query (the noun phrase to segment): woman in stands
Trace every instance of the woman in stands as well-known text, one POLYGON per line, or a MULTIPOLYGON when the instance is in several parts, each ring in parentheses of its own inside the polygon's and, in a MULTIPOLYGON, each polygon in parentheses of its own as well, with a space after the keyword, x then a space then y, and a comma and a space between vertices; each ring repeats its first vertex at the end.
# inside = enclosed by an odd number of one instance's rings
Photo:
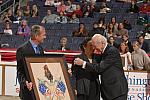
POLYGON ((11 35, 13 34, 12 31, 11 26, 10 28, 10 23, 8 21, 5 25, 4 33, 11 35))
POLYGON ((131 56, 132 58, 133 68, 136 70, 150 70, 150 59, 146 52, 140 48, 140 46, 139 42, 135 41, 133 44, 133 47, 134 51, 133 51, 131 56))
POLYGON ((118 48, 118 44, 115 42, 115 38, 112 36, 111 35, 108 39, 108 43, 113 46, 117 48, 118 48))
POLYGON ((120 45, 119 49, 120 55, 122 59, 123 67, 124 70, 132 70, 133 69, 132 66, 131 53, 129 52, 128 45, 124 42, 123 41, 120 45))
POLYGON ((33 5, 32 7, 31 14, 32 17, 36 17, 40 14, 39 13, 37 5, 33 5))
MULTIPOLYGON (((99 81, 98 74, 94 72, 95 73, 91 72, 88 72, 81 68, 80 69, 78 65, 74 65, 73 63, 72 69, 72 73, 75 77, 76 79, 75 88, 77 91, 77 100, 100 100, 100 95, 99 97, 100 89, 99 91, 100 86, 99 88, 100 84, 99 81)), ((81 49, 82 51, 81 55, 76 56, 84 60, 85 61, 92 63, 96 62, 94 58, 93 57, 93 49, 92 42, 90 38, 86 38, 88 39, 85 39, 81 45, 81 49)))
POLYGON ((84 23, 80 23, 79 26, 79 28, 72 33, 74 37, 87 37, 88 35, 88 33, 84 23))

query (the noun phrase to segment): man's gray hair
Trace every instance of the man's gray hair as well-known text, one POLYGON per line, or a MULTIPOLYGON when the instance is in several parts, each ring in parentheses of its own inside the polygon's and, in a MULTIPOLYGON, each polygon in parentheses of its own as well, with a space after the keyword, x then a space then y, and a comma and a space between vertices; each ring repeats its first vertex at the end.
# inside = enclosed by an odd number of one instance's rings
POLYGON ((94 39, 94 38, 99 39, 95 41, 97 41, 105 43, 107 43, 107 39, 103 36, 100 34, 96 34, 91 38, 94 39))
POLYGON ((31 28, 31 34, 30 32, 31 37, 39 34, 40 32, 40 30, 41 26, 39 25, 33 25, 31 28))

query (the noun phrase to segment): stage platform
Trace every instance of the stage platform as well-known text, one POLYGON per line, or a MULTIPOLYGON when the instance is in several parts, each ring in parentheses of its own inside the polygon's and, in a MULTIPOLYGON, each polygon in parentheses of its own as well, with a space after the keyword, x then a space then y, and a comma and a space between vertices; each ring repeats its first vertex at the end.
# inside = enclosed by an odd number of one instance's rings
POLYGON ((17 96, 0 96, 0 100, 19 100, 21 99, 17 96))

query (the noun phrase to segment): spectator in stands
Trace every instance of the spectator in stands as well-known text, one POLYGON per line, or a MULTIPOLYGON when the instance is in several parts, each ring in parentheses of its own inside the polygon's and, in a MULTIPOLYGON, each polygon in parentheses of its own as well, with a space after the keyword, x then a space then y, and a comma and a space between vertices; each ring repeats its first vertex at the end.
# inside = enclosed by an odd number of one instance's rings
POLYGON ((93 10, 92 10, 90 5, 87 5, 85 11, 83 11, 83 17, 88 17, 93 18, 94 17, 94 13, 93 10))
POLYGON ((14 23, 18 23, 19 24, 24 18, 25 20, 25 18, 22 13, 22 10, 18 10, 17 13, 16 17, 15 15, 16 21, 14 21, 14 23))
POLYGON ((96 34, 100 34, 104 36, 105 36, 105 31, 102 27, 98 27, 98 24, 97 23, 93 23, 93 29, 89 31, 88 36, 89 37, 95 36, 93 35, 96 34))
POLYGON ((80 18, 83 17, 83 13, 82 13, 80 5, 76 5, 76 10, 73 11, 71 15, 75 13, 79 19, 80 18))
POLYGON ((76 14, 73 14, 71 18, 69 19, 69 23, 80 23, 79 18, 77 18, 76 14))
POLYGON ((11 21, 12 22, 16 21, 16 19, 13 15, 13 13, 11 9, 8 9, 7 13, 8 15, 8 17, 11 21))
POLYGON ((25 8, 23 12, 25 17, 28 18, 31 16, 30 6, 28 5, 26 6, 25 7, 25 8))
POLYGON ((108 44, 109 44, 117 48, 119 47, 115 40, 116 39, 112 36, 111 35, 108 39, 108 44))
POLYGON ((54 0, 46 0, 45 2, 45 6, 53 6, 54 4, 54 0))
POLYGON ((109 22, 113 24, 113 30, 114 34, 117 34, 118 32, 118 22, 117 24, 116 19, 117 18, 113 17, 111 18, 111 22, 109 22))
POLYGON ((5 33, 9 35, 10 35, 14 34, 12 32, 11 26, 10 28, 10 23, 8 21, 5 25, 4 32, 5 33))
POLYGON ((114 31, 113 27, 114 28, 112 23, 109 23, 107 26, 106 32, 106 36, 108 39, 111 35, 112 36, 116 38, 117 37, 115 33, 116 32, 112 32, 114 31))
POLYGON ((65 5, 63 0, 62 0, 60 5, 57 6, 57 11, 58 13, 62 12, 66 13, 65 12, 67 8, 67 6, 65 5))
POLYGON ((127 43, 123 42, 122 42, 119 47, 119 49, 120 55, 122 59, 123 69, 126 70, 132 70, 133 69, 132 66, 131 53, 129 51, 127 43))
POLYGON ((131 4, 129 9, 128 12, 133 13, 138 13, 139 12, 139 8, 136 4, 136 1, 135 0, 131 0, 131 4))
POLYGON ((21 6, 19 5, 21 4, 17 4, 15 8, 14 14, 17 15, 18 10, 22 10, 21 6))
POLYGON ((133 68, 136 70, 149 70, 150 68, 150 58, 149 57, 144 50, 140 49, 140 45, 139 42, 135 41, 133 44, 133 47, 134 51, 133 51, 131 56, 132 58, 133 68))
POLYGON ((133 48, 131 42, 129 40, 129 36, 126 34, 125 33, 122 37, 122 42, 125 42, 128 46, 129 52, 132 53, 133 52, 133 48))
POLYGON ((149 11, 150 13, 150 5, 146 2, 144 2, 143 5, 140 6, 140 13, 147 14, 149 11))
POLYGON ((56 14, 52 14, 51 11, 51 10, 47 10, 47 14, 43 19, 41 23, 54 23, 55 20, 57 16, 56 14))
POLYGON ((25 36, 29 36, 30 34, 30 29, 28 25, 27 26, 27 21, 26 20, 22 20, 21 23, 21 24, 18 28, 17 34, 20 35, 25 36))
POLYGON ((128 30, 124 28, 124 27, 123 23, 119 23, 118 30, 117 37, 120 38, 124 35, 127 34, 128 36, 128 30))
POLYGON ((67 17, 63 14, 65 13, 61 11, 59 14, 60 15, 56 17, 54 22, 57 23, 67 23, 67 17))
POLYGON ((103 17, 100 17, 98 21, 98 27, 105 29, 106 28, 105 21, 103 17))
POLYGON ((99 12, 103 14, 107 14, 106 13, 111 11, 111 9, 107 7, 107 6, 105 2, 101 2, 103 3, 101 4, 99 12))
POLYGON ((54 6, 56 7, 60 5, 61 4, 60 0, 54 0, 54 6))
POLYGON ((60 42, 60 47, 58 47, 58 50, 67 51, 65 50, 70 50, 69 46, 68 48, 67 45, 67 37, 61 37, 60 42))
POLYGON ((68 0, 67 2, 67 6, 66 13, 72 13, 75 9, 76 11, 76 4, 73 4, 71 0, 68 0))
POLYGON ((132 27, 129 21, 125 19, 123 22, 124 28, 128 30, 128 31, 132 30, 132 27))
MULTIPOLYGON (((7 23, 12 23, 11 19, 8 17, 8 13, 6 13, 8 12, 4 13, 4 17, 2 18, 5 24, 6 23, 9 22, 7 23)), ((15 18, 15 17, 14 16, 14 18, 15 18)))
POLYGON ((146 53, 150 53, 150 48, 148 43, 144 40, 144 36, 142 35, 141 34, 138 38, 138 41, 141 49, 143 49, 146 53))
POLYGON ((88 35, 88 33, 84 23, 80 23, 79 26, 79 28, 72 33, 72 36, 75 37, 87 37, 88 35))
MULTIPOLYGON (((95 72, 91 72, 85 71, 85 70, 81 68, 80 69, 78 65, 71 64, 73 65, 72 68, 72 73, 74 77, 75 75, 76 81, 75 86, 74 86, 77 91, 77 100, 100 100, 100 95, 99 97, 100 89, 100 84, 98 76, 99 75, 95 72)), ((74 58, 77 58, 78 57, 86 61, 86 62, 93 63, 97 61, 93 58, 95 58, 93 54, 93 49, 92 45, 91 40, 92 39, 88 38, 84 40, 80 47, 82 51, 82 53, 74 58)))
POLYGON ((31 12, 31 17, 37 17, 39 14, 38 8, 36 4, 35 3, 32 7, 31 12))

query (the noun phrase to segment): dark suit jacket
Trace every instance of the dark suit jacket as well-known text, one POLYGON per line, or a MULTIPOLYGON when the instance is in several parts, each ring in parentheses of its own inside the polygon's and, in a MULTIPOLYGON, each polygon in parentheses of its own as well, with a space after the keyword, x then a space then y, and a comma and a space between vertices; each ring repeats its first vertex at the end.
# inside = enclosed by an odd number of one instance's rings
MULTIPOLYGON (((89 72, 84 69, 83 69, 80 67, 76 65, 73 65, 72 67, 73 75, 75 75, 76 79, 76 86, 77 92, 78 94, 91 95, 89 93, 90 89, 89 91, 90 87, 90 81, 96 81, 97 83, 98 88, 97 86, 97 88, 99 93, 99 88, 100 84, 99 81, 99 77, 97 73, 93 72, 89 72)), ((81 55, 75 56, 78 57, 88 62, 89 62, 89 61, 85 54, 83 52, 81 55)), ((96 89, 95 90, 96 92, 96 89)))
MULTIPOLYGON (((17 75, 20 85, 20 94, 19 94, 21 99, 26 100, 35 100, 35 98, 33 94, 32 95, 33 89, 31 92, 29 91, 28 90, 25 83, 27 81, 31 82, 27 69, 27 68, 24 57, 27 55, 35 55, 35 52, 30 42, 31 41, 28 41, 26 42, 17 49, 16 57, 17 61, 17 75)), ((42 54, 44 54, 43 50, 41 46, 38 46, 40 51, 40 54, 44 55, 42 54)))
MULTIPOLYGON (((69 47, 65 47, 65 50, 70 50, 70 48, 69 47)), ((56 49, 61 50, 62 50, 62 47, 59 47, 56 49)))
POLYGON ((147 53, 150 53, 150 49, 149 45, 147 41, 144 41, 141 48, 142 49, 147 53))
POLYGON ((101 56, 102 56, 102 58, 101 62, 97 64, 98 63, 93 64, 95 63, 90 64, 88 61, 86 64, 85 70, 89 71, 93 71, 99 73, 101 76, 101 89, 102 97, 108 98, 107 99, 107 100, 111 100, 117 97, 122 95, 127 94, 128 90, 128 86, 127 81, 124 74, 123 67, 121 61, 121 59, 118 49, 112 46, 108 45, 107 46, 104 52, 101 56))

